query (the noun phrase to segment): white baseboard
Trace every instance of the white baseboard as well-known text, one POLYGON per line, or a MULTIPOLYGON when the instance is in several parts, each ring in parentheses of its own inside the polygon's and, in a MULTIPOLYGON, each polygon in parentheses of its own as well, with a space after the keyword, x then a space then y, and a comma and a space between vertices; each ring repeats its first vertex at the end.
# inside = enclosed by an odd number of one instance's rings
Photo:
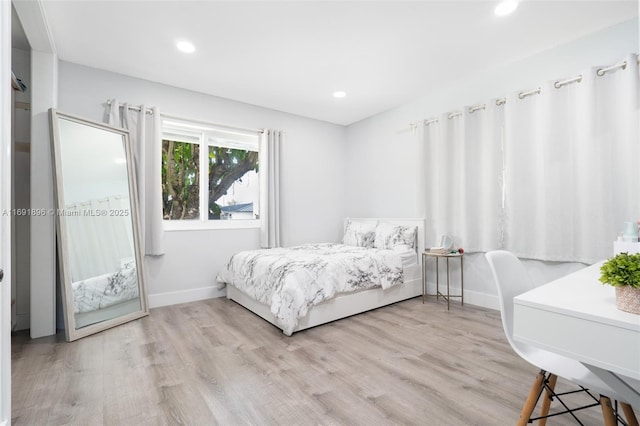
POLYGON ((477 306, 491 309, 496 310, 500 310, 498 298, 496 295, 491 295, 483 293, 472 291, 465 291, 465 303, 477 306))
POLYGON ((226 293, 225 289, 218 289, 217 286, 209 286, 200 288, 154 294, 149 294, 148 297, 149 307, 153 308, 191 302, 225 296, 226 293))
MULTIPOLYGON (((497 296, 479 292, 467 290, 465 288, 464 295, 464 303, 485 308, 499 310, 499 302, 497 296)), ((435 285, 428 285, 428 294, 435 294, 435 285)), ((460 288, 451 287, 451 294, 455 295, 459 294, 460 288)), ((451 303, 455 303, 459 302, 459 298, 453 298, 451 303)), ((441 292, 443 291, 442 285, 440 286, 441 292)))

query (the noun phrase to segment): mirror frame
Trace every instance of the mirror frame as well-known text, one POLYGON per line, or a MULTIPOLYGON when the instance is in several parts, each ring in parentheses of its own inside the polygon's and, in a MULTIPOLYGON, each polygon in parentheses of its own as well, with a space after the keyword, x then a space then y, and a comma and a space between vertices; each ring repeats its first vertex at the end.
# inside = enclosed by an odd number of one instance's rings
POLYGON ((67 341, 73 341, 148 315, 149 311, 144 274, 144 261, 140 248, 141 235, 140 230, 137 188, 133 154, 128 130, 89 120, 73 115, 61 112, 54 108, 49 109, 52 148, 54 187, 54 195, 57 211, 64 209, 64 185, 61 168, 61 153, 59 120, 62 119, 121 135, 123 140, 127 169, 134 247, 138 280, 138 289, 140 301, 140 309, 134 312, 96 323, 77 329, 73 304, 72 287, 66 217, 60 214, 56 214, 58 253, 60 283, 65 327, 65 336, 67 341))

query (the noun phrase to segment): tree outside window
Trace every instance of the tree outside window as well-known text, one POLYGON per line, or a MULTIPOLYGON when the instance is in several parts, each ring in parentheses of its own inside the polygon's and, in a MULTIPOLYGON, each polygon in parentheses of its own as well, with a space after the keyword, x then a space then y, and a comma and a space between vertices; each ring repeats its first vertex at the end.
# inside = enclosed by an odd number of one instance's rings
POLYGON ((172 122, 172 125, 163 125, 162 156, 162 184, 163 216, 166 221, 189 221, 259 219, 260 194, 257 134, 239 134, 209 127, 195 132, 192 126, 187 124, 183 127, 172 122))
POLYGON ((191 143, 171 140, 162 140, 162 182, 163 216, 165 220, 199 219, 200 213, 200 190, 199 145, 191 143))

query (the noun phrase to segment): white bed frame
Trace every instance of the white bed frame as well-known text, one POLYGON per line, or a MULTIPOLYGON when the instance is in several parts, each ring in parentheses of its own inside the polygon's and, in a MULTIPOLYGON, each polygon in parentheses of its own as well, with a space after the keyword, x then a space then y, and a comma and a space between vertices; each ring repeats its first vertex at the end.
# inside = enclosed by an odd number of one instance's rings
MULTIPOLYGON (((385 290, 377 288, 339 295, 331 299, 309 308, 308 313, 304 317, 299 319, 298 325, 294 328, 293 332, 299 331, 347 317, 418 296, 422 295, 422 275, 420 263, 420 255, 424 250, 424 219, 420 219, 358 218, 351 218, 351 220, 362 222, 387 222, 400 225, 417 226, 417 245, 416 264, 405 269, 404 283, 385 290)), ((227 298, 236 302, 279 328, 275 316, 270 312, 270 307, 251 298, 232 285, 226 285, 227 298)))

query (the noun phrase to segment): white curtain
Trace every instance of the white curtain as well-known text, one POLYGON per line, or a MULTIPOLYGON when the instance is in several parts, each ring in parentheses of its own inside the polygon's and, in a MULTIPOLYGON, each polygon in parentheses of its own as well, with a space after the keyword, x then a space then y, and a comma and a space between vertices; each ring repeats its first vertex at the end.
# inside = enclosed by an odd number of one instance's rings
POLYGON ((460 174, 463 169, 459 153, 464 142, 463 131, 463 122, 460 117, 448 118, 446 114, 440 116, 425 128, 426 182, 427 203, 426 212, 427 223, 426 232, 426 245, 431 246, 438 246, 438 237, 444 234, 451 235, 459 247, 462 243, 460 222, 464 216, 460 210, 461 204, 460 189, 462 180, 460 174))
POLYGON ((65 218, 69 239, 71 276, 73 282, 118 271, 124 263, 134 258, 131 218, 130 214, 113 215, 103 212, 130 212, 130 203, 127 195, 123 194, 99 199, 94 199, 65 206, 66 214, 65 218))
POLYGON ((437 245, 439 236, 445 234, 452 236, 456 247, 464 247, 467 252, 487 251, 500 247, 501 241, 500 222, 502 218, 502 149, 503 109, 493 101, 471 113, 467 107, 459 114, 439 116, 437 121, 427 125, 424 132, 425 168, 427 235, 427 245, 437 245))
POLYGON ((505 108, 506 134, 505 144, 506 202, 506 225, 505 248, 522 257, 556 261, 572 261, 592 263, 610 256, 612 252, 612 242, 620 231, 624 221, 637 221, 640 215, 640 176, 638 164, 640 157, 638 126, 638 68, 636 55, 630 55, 625 59, 626 67, 597 76, 598 66, 584 71, 581 82, 573 83, 556 88, 552 81, 541 85, 539 94, 523 97, 516 93, 508 97, 505 108))
POLYGON ((281 233, 280 218, 281 214, 280 201, 281 146, 285 136, 283 131, 266 129, 262 134, 260 139, 259 158, 261 197, 262 203, 259 210, 261 222, 260 239, 261 247, 266 248, 281 247, 281 233))
POLYGON ((145 255, 164 255, 163 242, 163 230, 161 180, 161 122, 158 108, 151 108, 151 114, 146 114, 147 108, 143 105, 139 106, 139 110, 130 108, 128 104, 120 105, 117 99, 111 99, 108 105, 108 120, 109 124, 129 130, 133 150, 137 184, 139 218, 141 235, 142 251, 145 255))

